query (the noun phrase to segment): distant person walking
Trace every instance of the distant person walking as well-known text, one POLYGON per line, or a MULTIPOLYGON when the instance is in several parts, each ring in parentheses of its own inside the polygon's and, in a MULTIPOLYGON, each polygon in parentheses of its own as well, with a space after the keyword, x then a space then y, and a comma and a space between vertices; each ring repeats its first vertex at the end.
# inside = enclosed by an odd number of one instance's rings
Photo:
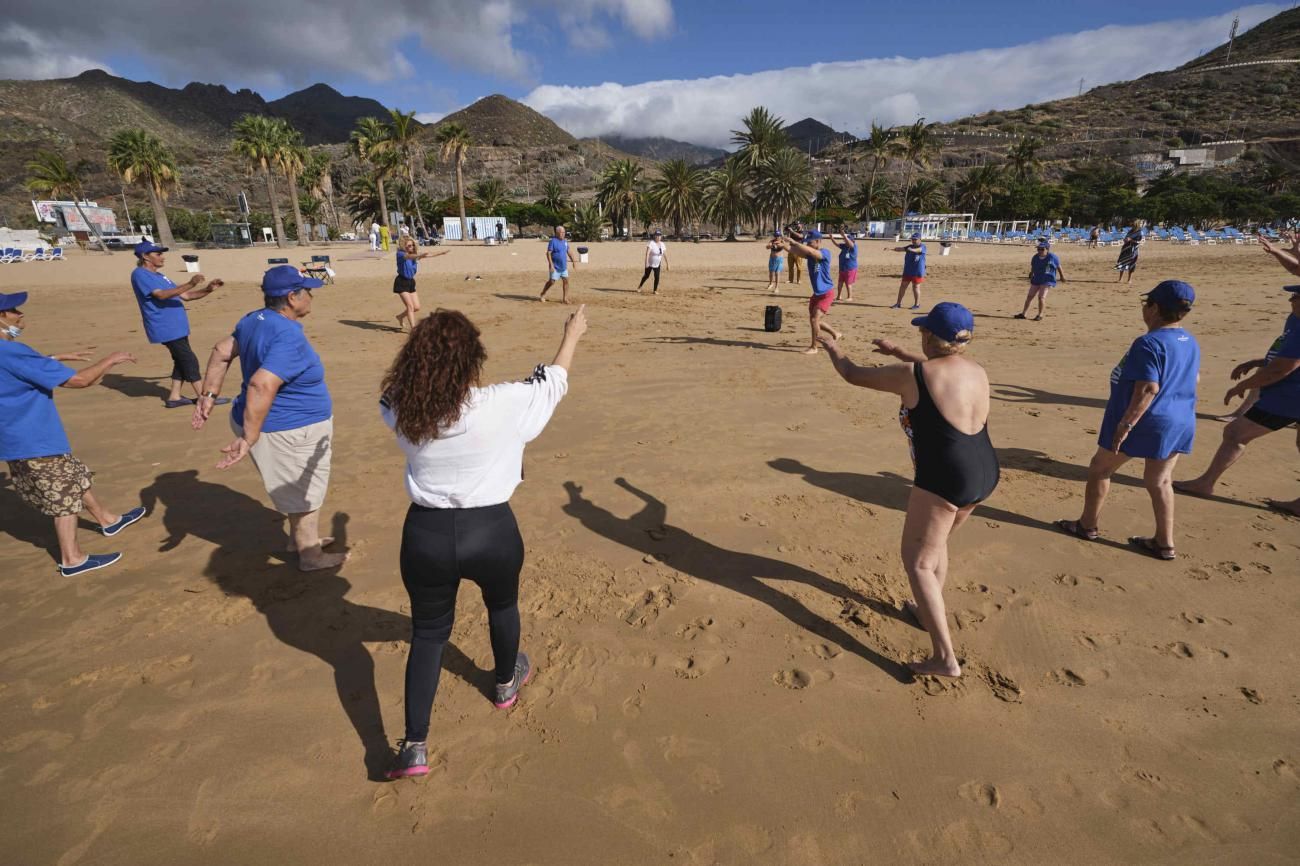
POLYGON ((810 347, 803 354, 817 354, 820 339, 823 332, 838 340, 842 335, 824 322, 834 301, 832 280, 830 274, 831 252, 821 248, 822 235, 818 230, 812 229, 802 234, 803 243, 788 237, 779 239, 786 250, 809 260, 809 274, 812 293, 809 299, 809 314, 811 333, 810 347))
POLYGON ((1036 254, 1030 259, 1029 289, 1021 312, 1012 318, 1025 320, 1031 303, 1037 297, 1037 313, 1033 321, 1042 320, 1045 307, 1045 300, 1049 291, 1055 287, 1058 279, 1062 282, 1066 280, 1059 257, 1050 251, 1050 243, 1043 241, 1038 244, 1036 254))
POLYGON ((577 265, 566 237, 566 229, 562 226, 556 226, 554 235, 546 246, 546 259, 549 276, 540 293, 539 300, 545 303, 547 292, 557 280, 562 282, 562 303, 569 304, 569 264, 577 265))
POLYGON ((1100 236, 1100 226, 1094 225, 1089 234, 1087 248, 1092 249, 1098 248, 1100 236))
POLYGON ((68 578, 114 564, 122 553, 85 554, 77 542, 78 517, 84 509, 94 518, 102 535, 112 537, 147 514, 143 506, 120 514, 109 510, 91 494, 93 472, 73 455, 52 394, 56 387, 80 389, 98 384, 108 370, 121 363, 135 363, 134 355, 117 351, 78 372, 61 362, 88 360, 87 352, 46 356, 19 342, 26 326, 22 306, 28 298, 27 292, 0 294, 0 460, 6 461, 14 488, 25 503, 53 520, 60 553, 59 572, 68 578))
POLYGON ((405 732, 388 779, 428 774, 427 736, 445 648, 452 630, 460 581, 476 582, 485 604, 494 663, 493 705, 501 710, 512 706, 534 671, 529 657, 520 650, 519 578, 525 555, 524 543, 509 502, 521 479, 525 446, 541 434, 566 392, 574 354, 587 325, 583 306, 565 321, 561 343, 550 366, 539 365, 525 381, 482 386, 480 380, 486 355, 478 329, 460 312, 439 309, 416 327, 383 379, 380 412, 384 423, 393 429, 406 460, 406 490, 411 501, 404 523, 399 560, 402 580, 409 596, 412 631, 405 677, 405 732))
POLYGON ((215 279, 200 288, 205 276, 196 273, 185 285, 179 287, 161 271, 168 248, 144 240, 133 248, 138 262, 131 275, 132 288, 140 309, 145 332, 150 343, 161 344, 167 349, 173 362, 169 392, 163 403, 167 409, 192 405, 199 396, 198 383, 202 377, 198 360, 189 343, 190 326, 184 302, 204 298, 223 285, 223 280, 215 279), (183 384, 189 385, 194 398, 181 398, 183 384))
POLYGON ((905 350, 886 340, 874 340, 875 351, 906 363, 861 368, 844 355, 833 339, 822 338, 835 369, 848 384, 897 394, 902 399, 898 417, 909 442, 915 474, 902 533, 902 556, 914 600, 903 604, 932 639, 931 657, 907 666, 918 675, 957 677, 962 674, 947 623, 943 592, 948 576, 948 539, 995 490, 1000 478, 999 463, 988 433, 990 394, 988 378, 982 366, 962 356, 973 338, 974 318, 965 306, 947 302, 936 305, 927 315, 911 320, 920 329, 921 352, 905 350))
POLYGON ((497 244, 505 244, 505 229, 503 223, 498 222, 495 227, 495 235, 497 244))
MULTIPOLYGON (((1290 313, 1284 322, 1282 334, 1272 344, 1264 357, 1242 363, 1232 370, 1231 379, 1240 381, 1228 390, 1224 398, 1225 404, 1253 389, 1258 389, 1258 397, 1242 416, 1232 421, 1224 428, 1222 441, 1206 470, 1194 480, 1173 483, 1178 491, 1200 497, 1212 496, 1219 479, 1245 452, 1249 443, 1270 433, 1290 427, 1297 428, 1296 448, 1300 449, 1300 285, 1283 287, 1289 294, 1290 313)), ((1270 508, 1300 517, 1300 497, 1289 501, 1268 500, 1270 508)))
POLYGON ((769 280, 768 287, 772 294, 779 294, 779 281, 780 275, 784 268, 785 256, 784 248, 781 243, 782 233, 778 230, 773 232, 772 238, 767 245, 768 253, 768 274, 769 280))
POLYGON ((856 282, 858 266, 858 247, 855 239, 851 238, 843 226, 839 226, 841 241, 836 241, 834 232, 830 236, 830 241, 839 248, 837 288, 835 300, 843 299, 850 302, 853 298, 853 287, 856 282))
POLYGON ((319 512, 326 496, 331 469, 334 414, 321 359, 309 342, 300 322, 312 312, 312 291, 323 285, 322 281, 305 277, 289 264, 268 269, 261 280, 265 306, 246 314, 236 325, 233 333, 215 345, 207 365, 203 395, 193 410, 192 427, 197 430, 208 420, 215 395, 220 391, 232 361, 239 358, 243 382, 231 413, 231 427, 237 438, 224 448, 217 469, 228 469, 250 455, 275 508, 289 519, 289 548, 299 554, 299 570, 308 571, 335 567, 347 560, 347 554, 328 554, 321 551, 335 539, 319 536, 319 512))
POLYGON ((1161 560, 1175 560, 1173 470, 1179 455, 1191 452, 1196 426, 1196 394, 1200 357, 1198 341, 1180 325, 1195 301, 1194 288, 1183 281, 1163 281, 1143 297, 1142 317, 1148 332, 1135 340, 1111 373, 1109 398, 1100 427, 1097 450, 1089 464, 1082 515, 1076 520, 1056 520, 1057 528, 1082 540, 1095 541, 1100 537, 1099 521, 1113 475, 1131 458, 1144 459, 1143 482, 1152 501, 1155 519, 1154 537, 1130 536, 1128 542, 1141 552, 1161 560))
POLYGON ((926 275, 926 259, 927 249, 919 233, 913 233, 910 238, 910 243, 902 247, 896 247, 891 251, 904 253, 904 265, 896 302, 890 309, 900 309, 906 292, 910 286, 913 294, 913 304, 910 309, 914 311, 920 309, 920 286, 926 275))
POLYGON ((419 253, 415 241, 408 237, 402 242, 396 254, 397 273, 393 285, 393 293, 397 294, 405 309, 396 316, 399 328, 403 327, 404 319, 408 328, 413 329, 416 322, 416 315, 420 309, 419 299, 415 280, 419 261, 426 258, 446 255, 448 251, 441 251, 434 253, 427 252, 419 253))
POLYGON ((660 270, 667 267, 666 248, 663 242, 661 231, 655 231, 652 239, 647 245, 645 256, 645 269, 637 289, 639 294, 647 279, 653 274, 653 285, 652 294, 658 294, 660 278, 660 270))
POLYGON ((371 251, 380 251, 380 227, 377 221, 372 221, 369 233, 371 251))
POLYGON ((1136 270, 1139 254, 1139 249, 1143 239, 1142 229, 1133 224, 1125 235, 1115 267, 1119 274, 1117 282, 1131 283, 1132 274, 1136 270))

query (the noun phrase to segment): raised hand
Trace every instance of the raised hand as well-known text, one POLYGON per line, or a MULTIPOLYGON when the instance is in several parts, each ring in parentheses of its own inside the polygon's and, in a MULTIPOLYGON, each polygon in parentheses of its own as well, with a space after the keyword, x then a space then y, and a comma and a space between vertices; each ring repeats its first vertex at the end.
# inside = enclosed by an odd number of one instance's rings
POLYGON ((126 362, 134 363, 138 360, 132 353, 126 352, 112 352, 106 359, 111 367, 126 362))
POLYGON ((581 304, 579 308, 567 317, 564 326, 564 332, 566 337, 580 338, 587 331, 588 325, 585 313, 585 304, 581 304))
POLYGON ((71 362, 69 361, 83 362, 91 360, 92 354, 90 350, 81 350, 76 352, 56 354, 51 356, 54 360, 62 362, 71 362))
POLYGON ((200 398, 196 401, 191 420, 191 427, 196 431, 201 429, 210 416, 211 411, 215 403, 215 399, 207 396, 200 396, 200 398))

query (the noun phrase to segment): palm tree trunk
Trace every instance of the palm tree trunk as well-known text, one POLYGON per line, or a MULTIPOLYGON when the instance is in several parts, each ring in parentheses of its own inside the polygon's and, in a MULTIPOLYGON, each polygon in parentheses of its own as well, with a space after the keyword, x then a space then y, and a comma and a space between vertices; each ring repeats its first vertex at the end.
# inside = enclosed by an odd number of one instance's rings
POLYGON ((292 207, 294 212, 298 246, 306 246, 310 240, 310 237, 304 237, 305 232, 304 223, 301 212, 296 176, 288 172, 287 177, 287 181, 290 187, 291 199, 292 207))
POLYGON ((907 212, 908 198, 910 194, 910 190, 913 170, 913 164, 909 162, 905 178, 905 183, 901 206, 901 210, 900 217, 905 221, 907 212))
POLYGON ((874 162, 869 176, 868 191, 865 213, 865 220, 868 225, 868 231, 873 209, 875 190, 875 183, 878 167, 874 162))
POLYGON ((380 222, 381 226, 389 226, 389 211, 387 203, 385 183, 383 177, 377 177, 376 181, 380 199, 380 205, 381 209, 380 222))
POLYGON ((283 226, 278 203, 276 197, 273 179, 269 166, 263 168, 269 197, 276 238, 277 247, 282 249, 285 245, 285 239, 283 226))
POLYGON ((174 246, 174 240, 165 208, 165 203, 160 193, 153 185, 149 183, 149 190, 155 221, 155 233, 161 246, 174 246))
POLYGON ((334 225, 336 232, 341 233, 341 225, 338 211, 334 203, 332 192, 333 192, 333 186, 332 179, 326 171, 322 184, 333 219, 334 225))
POLYGON ((428 235, 428 229, 418 205, 418 195, 415 184, 413 165, 408 161, 408 178, 410 186, 412 210, 415 214, 418 224, 423 234, 428 235))
POLYGON ((469 236, 468 225, 465 212, 462 167, 462 163, 463 157, 458 153, 456 159, 455 167, 456 173, 456 186, 458 199, 459 217, 461 227, 462 241, 468 240, 469 236))

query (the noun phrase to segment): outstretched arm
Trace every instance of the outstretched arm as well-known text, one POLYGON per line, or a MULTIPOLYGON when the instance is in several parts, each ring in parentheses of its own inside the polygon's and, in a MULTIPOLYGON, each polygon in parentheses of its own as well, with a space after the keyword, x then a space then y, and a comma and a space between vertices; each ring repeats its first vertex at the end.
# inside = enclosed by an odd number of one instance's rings
POLYGON ((78 389, 90 387, 99 383, 103 377, 112 367, 125 362, 136 363, 136 358, 133 354, 125 352, 114 352, 94 364, 79 371, 63 383, 61 387, 78 389))
POLYGON ((1269 253, 1290 273, 1300 275, 1300 260, 1294 252, 1285 250, 1272 244, 1261 235, 1259 241, 1262 249, 1269 253))
POLYGON ((874 339, 872 342, 875 347, 872 352, 896 358, 907 363, 923 362, 927 359, 925 355, 919 352, 907 350, 887 339, 874 339))
POLYGON ((1251 389, 1266 387, 1282 380, 1300 367, 1300 358, 1288 358, 1279 356, 1261 367, 1250 376, 1239 382, 1230 389, 1225 396, 1225 404, 1230 402, 1233 397, 1242 395, 1247 391, 1251 389))
POLYGON ((913 380, 913 374, 909 365, 898 364, 876 367, 864 367, 854 364, 839 348, 835 340, 831 337, 823 336, 820 341, 825 348, 837 373, 848 383, 857 386, 903 395, 913 380))

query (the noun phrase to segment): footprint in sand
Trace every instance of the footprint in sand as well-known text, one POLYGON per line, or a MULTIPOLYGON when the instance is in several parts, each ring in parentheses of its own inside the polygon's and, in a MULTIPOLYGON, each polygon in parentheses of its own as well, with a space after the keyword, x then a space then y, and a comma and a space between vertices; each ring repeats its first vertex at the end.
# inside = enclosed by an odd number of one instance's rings
POLYGON ((1003 701, 1011 703, 1020 703, 1022 698, 1022 691, 1016 682, 1010 677, 998 671, 991 669, 986 669, 982 675, 982 679, 990 689, 995 697, 1003 701))
POLYGON ((1264 699, 1256 690, 1246 687, 1240 687, 1239 691, 1250 703, 1258 705, 1264 703, 1264 699))
POLYGON ((823 643, 815 643, 806 647, 807 651, 820 659, 825 660, 833 659, 842 654, 842 649, 823 643))
POLYGON ((1232 622, 1225 618, 1205 615, 1187 612, 1181 612, 1180 617, 1185 623, 1193 625, 1202 625, 1213 624, 1218 625, 1231 626, 1232 622))
POLYGON ((1184 642, 1177 642, 1164 646, 1162 651, 1179 658, 1185 658, 1190 659, 1195 657, 1196 653, 1192 646, 1184 642))
POLYGON ((1298 776, 1295 767, 1283 759, 1278 759, 1273 762, 1272 767, 1273 772, 1280 777, 1288 779, 1293 782, 1300 781, 1300 776, 1298 776))
POLYGON ((959 795, 969 801, 995 809, 1001 806, 1002 798, 997 787, 990 783, 981 783, 973 781, 966 783, 959 788, 959 795))
POLYGON ((641 714, 645 691, 645 686, 643 683, 638 689, 636 693, 630 696, 623 701, 621 706, 624 716, 628 718, 637 718, 641 714))
POLYGON ((671 588, 665 584, 647 590, 633 602, 629 609, 624 613, 622 619, 630 625, 639 628, 643 628, 654 622, 658 618, 662 611, 672 606, 675 600, 671 588))
POLYGON ((813 684, 812 675, 800 669, 793 668, 780 671, 773 675, 773 680, 776 684, 792 690, 801 690, 813 684))
POLYGON ((1071 687, 1088 685, 1086 679, 1070 669, 1061 669, 1051 673, 1048 678, 1055 684, 1071 687))
POLYGON ((692 641, 703 637, 715 643, 721 640, 712 633, 715 625, 715 620, 711 617, 701 617, 678 629, 676 633, 677 637, 692 641))
POLYGON ((674 665, 674 672, 677 677, 685 679, 693 679, 701 677, 726 664, 730 661, 729 656, 719 651, 710 651, 706 650, 696 652, 684 658, 677 660, 674 665))

